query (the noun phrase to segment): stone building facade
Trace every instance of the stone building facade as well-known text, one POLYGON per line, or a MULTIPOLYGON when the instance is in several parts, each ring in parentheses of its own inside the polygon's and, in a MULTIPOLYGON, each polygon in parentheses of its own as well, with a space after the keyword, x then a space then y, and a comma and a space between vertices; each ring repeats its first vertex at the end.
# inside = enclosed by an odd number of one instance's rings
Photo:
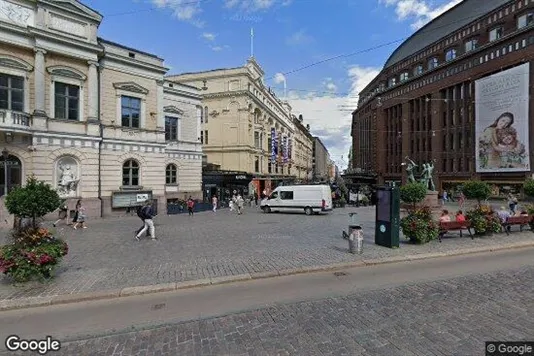
POLYGON ((297 183, 306 183, 312 181, 313 171, 313 145, 314 139, 310 132, 310 124, 304 125, 304 120, 302 115, 297 116, 299 117, 293 116, 295 128, 295 138, 293 159, 297 183))
MULTIPOLYGON (((520 193, 524 179, 534 174, 530 165, 516 170, 513 163, 497 167, 491 171, 482 169, 477 163, 485 153, 477 148, 483 140, 482 132, 490 126, 489 120, 499 121, 499 115, 513 107, 521 107, 522 114, 515 113, 516 119, 513 123, 524 144, 534 148, 534 127, 532 123, 534 102, 532 93, 534 54, 534 0, 464 0, 417 31, 391 54, 380 74, 360 93, 358 107, 353 113, 352 131, 353 145, 353 168, 359 172, 352 175, 353 183, 380 184, 406 182, 405 162, 407 156, 419 164, 432 162, 437 190, 458 191, 464 182, 474 179, 483 180, 492 186, 494 196, 505 196, 509 193, 520 193), (484 98, 490 91, 476 90, 477 86, 492 77, 502 84, 502 92, 490 99, 484 98), (511 90, 525 83, 527 88, 515 93, 511 90), (516 96, 513 100, 507 99, 506 93, 516 96), (477 115, 477 110, 486 111, 486 115, 477 115)), ((531 154, 528 150, 520 154, 531 159, 531 154)))
POLYGON ((209 163, 220 167, 221 171, 227 171, 230 176, 239 176, 243 173, 252 175, 253 179, 247 188, 243 188, 244 194, 252 194, 254 189, 259 196, 264 190, 268 191, 281 182, 295 179, 294 156, 295 129, 290 105, 278 98, 272 90, 263 84, 264 72, 254 58, 250 58, 243 67, 211 70, 209 71, 168 76, 167 79, 201 88, 203 107, 199 137, 203 145, 203 150, 209 163), (276 134, 274 144, 271 139, 272 133, 276 134), (285 151, 283 143, 290 149, 285 151), (273 146, 276 152, 273 158, 273 146))
POLYGON ((32 174, 57 188, 61 196, 69 199, 69 204, 72 209, 76 200, 83 199, 89 216, 96 217, 124 213, 145 199, 157 199, 158 212, 164 211, 167 194, 165 175, 169 164, 176 164, 178 191, 172 191, 173 196, 179 192, 200 194, 201 146, 196 135, 198 123, 198 110, 190 110, 190 106, 199 107, 200 97, 196 88, 187 87, 186 94, 168 88, 164 76, 167 71, 161 58, 99 38, 97 34, 103 16, 75 0, 19 2, 0 0, 0 113, 0 142, 4 153, 1 172, 2 196, 15 186, 23 185, 27 176, 32 174), (166 141, 166 118, 167 114, 178 116, 184 128, 182 140, 166 141), (172 98, 184 98, 185 106, 172 104, 172 98))
POLYGON ((317 182, 325 182, 329 180, 330 176, 330 170, 331 162, 329 153, 326 147, 319 137, 314 137, 313 146, 313 180, 317 182))

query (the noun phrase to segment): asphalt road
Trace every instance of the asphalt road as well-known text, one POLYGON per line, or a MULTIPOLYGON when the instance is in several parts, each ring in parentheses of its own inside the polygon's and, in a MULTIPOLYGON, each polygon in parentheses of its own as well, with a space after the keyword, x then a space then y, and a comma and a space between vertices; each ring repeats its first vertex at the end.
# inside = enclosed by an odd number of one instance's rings
POLYGON ((18 335, 24 339, 39 338, 50 335, 64 344, 58 355, 232 355, 241 354, 276 355, 280 354, 415 355, 483 355, 483 340, 520 340, 534 336, 534 248, 509 251, 348 269, 337 275, 332 272, 307 274, 116 299, 2 312, 0 316, 0 335, 18 335))

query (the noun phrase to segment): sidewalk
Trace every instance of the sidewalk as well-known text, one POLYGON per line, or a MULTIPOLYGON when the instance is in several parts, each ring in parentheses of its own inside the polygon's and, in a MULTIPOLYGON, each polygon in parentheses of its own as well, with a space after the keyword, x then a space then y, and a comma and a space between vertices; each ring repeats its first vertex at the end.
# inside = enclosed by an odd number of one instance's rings
POLYGON ((497 234, 472 240, 468 237, 445 238, 442 243, 435 241, 421 246, 408 244, 402 237, 400 249, 388 249, 374 244, 374 208, 357 208, 337 209, 327 216, 310 216, 291 214, 264 214, 250 208, 240 217, 227 211, 199 213, 192 217, 185 215, 158 217, 156 223, 158 241, 145 240, 135 241, 133 232, 140 223, 137 217, 129 217, 89 222, 89 229, 75 230, 67 227, 60 229, 59 234, 69 243, 70 252, 56 273, 56 278, 46 284, 34 283, 14 287, 4 278, 0 279, 0 309, 4 309, 90 299, 107 298, 196 286, 361 265, 367 265, 519 247, 534 246, 534 234, 530 231, 514 232, 509 236, 497 234), (364 229, 365 241, 363 255, 348 254, 348 242, 341 238, 341 232, 348 224, 347 213, 356 211, 364 229))

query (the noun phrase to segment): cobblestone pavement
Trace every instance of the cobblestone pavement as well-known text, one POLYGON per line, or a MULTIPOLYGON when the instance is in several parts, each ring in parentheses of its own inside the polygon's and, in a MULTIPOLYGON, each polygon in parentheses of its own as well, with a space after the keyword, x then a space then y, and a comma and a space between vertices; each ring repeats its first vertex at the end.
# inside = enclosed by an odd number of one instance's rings
POLYGON ((58 355, 120 355, 124 356, 151 355, 383 355, 391 356, 432 355, 484 355, 484 341, 516 341, 532 339, 534 332, 534 283, 534 267, 515 270, 408 285, 389 289, 359 293, 351 296, 277 306, 222 317, 184 323, 140 331, 65 343, 58 355))
POLYGON ((57 234, 69 243, 69 253, 58 270, 56 278, 45 284, 38 283, 21 286, 12 286, 6 278, 0 277, 0 300, 30 297, 62 295, 106 290, 126 287, 141 286, 261 272, 272 272, 288 269, 327 265, 362 260, 434 252, 444 252, 482 246, 496 246, 516 242, 531 240, 534 236, 530 231, 522 233, 516 232, 507 237, 503 234, 472 240, 468 238, 446 238, 441 244, 436 241, 420 246, 408 244, 402 239, 401 249, 388 249, 374 244, 374 207, 336 209, 330 215, 308 216, 301 214, 264 214, 254 208, 248 208, 243 215, 236 215, 227 210, 199 213, 192 217, 185 215, 161 216, 156 218, 157 242, 146 239, 139 241, 134 240, 134 231, 142 223, 136 216, 88 221, 89 228, 76 230, 69 227, 58 228, 57 234), (341 238, 341 231, 346 230, 349 221, 348 212, 357 211, 359 220, 364 227, 365 242, 363 255, 352 255, 348 253, 348 242, 341 238))

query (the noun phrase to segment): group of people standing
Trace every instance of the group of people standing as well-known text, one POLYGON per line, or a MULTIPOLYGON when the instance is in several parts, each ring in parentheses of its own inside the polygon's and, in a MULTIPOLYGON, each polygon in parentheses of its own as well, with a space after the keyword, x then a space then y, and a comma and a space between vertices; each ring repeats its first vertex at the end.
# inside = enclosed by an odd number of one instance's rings
POLYGON ((57 220, 53 224, 54 228, 63 220, 67 226, 72 226, 75 230, 79 227, 83 228, 87 228, 85 221, 86 221, 86 210, 83 205, 82 198, 76 202, 75 212, 74 216, 71 222, 69 222, 69 210, 68 203, 64 200, 59 208, 59 215, 57 220))

